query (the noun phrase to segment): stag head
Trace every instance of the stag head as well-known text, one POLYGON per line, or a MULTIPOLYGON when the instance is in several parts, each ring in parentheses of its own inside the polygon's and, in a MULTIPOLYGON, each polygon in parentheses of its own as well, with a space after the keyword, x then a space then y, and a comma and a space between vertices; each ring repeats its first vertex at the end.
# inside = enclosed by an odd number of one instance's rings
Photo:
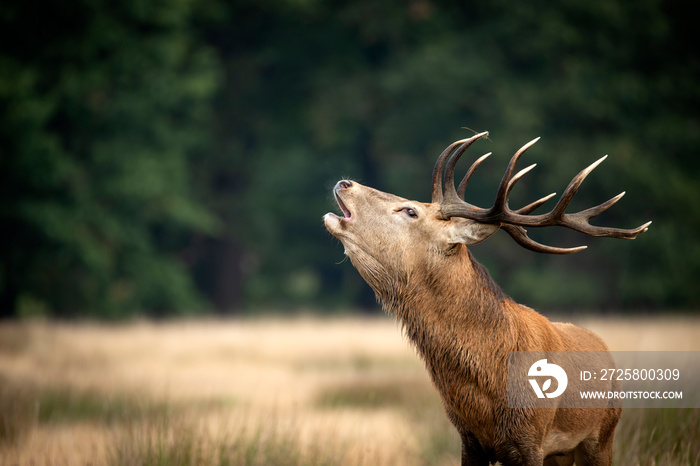
POLYGON ((396 285, 405 284, 414 271, 423 269, 441 257, 450 256, 457 245, 478 243, 498 230, 498 226, 458 217, 445 220, 439 204, 413 201, 364 186, 354 181, 342 180, 337 183, 333 190, 335 198, 344 215, 340 217, 332 212, 325 215, 324 220, 326 228, 343 243, 347 255, 366 281, 381 295, 383 290, 398 289, 396 285))
POLYGON ((475 141, 488 135, 485 131, 468 139, 457 141, 446 148, 438 158, 433 171, 432 203, 421 203, 376 190, 348 180, 339 181, 333 189, 335 198, 343 213, 342 217, 329 212, 324 218, 325 227, 344 244, 346 253, 366 280, 375 290, 390 285, 382 282, 388 280, 407 281, 413 271, 438 262, 438 258, 453 255, 459 246, 479 243, 499 229, 504 229, 519 245, 536 252, 556 254, 569 254, 583 250, 587 247, 563 248, 543 245, 528 237, 525 227, 563 226, 592 236, 632 239, 647 230, 651 221, 634 229, 627 229, 593 226, 588 222, 609 208, 623 196, 624 192, 597 206, 576 213, 565 213, 566 209, 585 178, 605 157, 598 160, 574 177, 552 210, 545 214, 529 215, 553 197, 553 193, 517 210, 512 210, 508 204, 508 197, 516 182, 536 165, 530 166, 512 175, 518 160, 539 138, 523 146, 511 159, 500 183, 494 204, 489 208, 477 207, 463 200, 466 185, 476 169, 491 153, 482 156, 473 163, 459 185, 455 187, 454 174, 457 162, 462 155, 475 141))

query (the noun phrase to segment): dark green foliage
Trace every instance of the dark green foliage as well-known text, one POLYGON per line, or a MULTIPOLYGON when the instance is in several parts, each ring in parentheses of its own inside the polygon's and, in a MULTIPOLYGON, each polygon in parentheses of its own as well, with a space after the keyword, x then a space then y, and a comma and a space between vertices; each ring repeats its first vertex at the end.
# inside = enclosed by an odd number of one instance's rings
POLYGON ((65 316, 84 314, 112 317, 142 309, 154 313, 197 310, 202 304, 186 268, 176 259, 194 232, 213 232, 217 222, 193 197, 189 169, 191 160, 206 142, 209 98, 217 84, 217 70, 212 54, 193 40, 189 23, 191 14, 189 2, 173 3, 171 10, 148 2, 73 1, 62 3, 28 1, 5 4, 0 8, 4 39, 0 44, 0 151, 0 181, 3 240, 0 244, 0 285, 5 313, 36 311, 37 307, 65 316))
POLYGON ((469 201, 488 206, 509 156, 526 141, 542 136, 521 162, 540 165, 515 188, 511 205, 523 205, 551 191, 560 192, 578 171, 606 153, 611 157, 587 179, 571 208, 588 208, 626 189, 627 197, 598 221, 629 228, 653 219, 652 229, 634 242, 585 238, 559 230, 534 232, 532 236, 555 245, 589 244, 589 250, 572 257, 545 257, 521 249, 502 233, 473 249, 508 294, 530 305, 554 308, 687 308, 700 305, 700 243, 694 237, 698 225, 700 122, 700 61, 695 50, 694 4, 683 2, 480 2, 427 2, 218 1, 122 2, 99 1, 41 2, 4 3, 0 8, 0 223, 0 292, 2 313, 119 316, 141 311, 157 315, 206 308, 204 298, 221 311, 260 306, 373 306, 373 296, 349 264, 341 264, 342 248, 320 225, 320 215, 335 208, 329 193, 335 181, 345 176, 406 197, 428 200, 430 171, 436 155, 452 140, 488 129, 491 139, 472 148, 472 157, 494 151, 468 189, 469 201))

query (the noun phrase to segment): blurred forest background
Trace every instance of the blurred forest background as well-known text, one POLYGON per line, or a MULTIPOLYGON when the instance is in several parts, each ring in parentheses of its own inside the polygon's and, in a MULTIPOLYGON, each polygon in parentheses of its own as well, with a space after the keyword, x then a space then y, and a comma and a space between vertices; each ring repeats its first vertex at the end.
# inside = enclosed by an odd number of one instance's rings
POLYGON ((568 231, 535 231, 533 237, 554 245, 590 245, 586 251, 572 256, 545 256, 521 249, 502 231, 472 250, 509 295, 536 308, 608 311, 696 309, 700 304, 700 56, 697 51, 697 2, 647 0, 488 1, 420 0, 385 1, 261 0, 11 0, 0 3, 0 316, 32 316, 119 318, 135 315, 163 316, 199 312, 238 313, 264 309, 377 309, 372 292, 343 256, 342 246, 324 230, 320 217, 336 207, 329 190, 343 176, 409 198, 429 201, 430 175, 435 158, 450 142, 487 129, 491 137, 470 149, 467 160, 494 151, 470 185, 468 200, 488 207, 508 159, 523 144, 541 135, 521 164, 539 163, 516 188, 510 204, 518 207, 553 191, 560 192, 578 171, 605 154, 611 156, 586 180, 571 209, 596 205, 625 189, 628 195, 597 223, 629 228, 653 219, 651 230, 634 241, 586 238, 568 231))

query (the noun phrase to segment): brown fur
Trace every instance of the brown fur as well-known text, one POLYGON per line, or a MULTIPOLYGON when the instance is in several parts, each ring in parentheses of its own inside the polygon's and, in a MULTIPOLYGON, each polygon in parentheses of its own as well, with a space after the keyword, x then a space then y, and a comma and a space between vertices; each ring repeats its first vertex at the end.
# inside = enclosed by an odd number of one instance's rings
POLYGON ((437 204, 423 204, 378 191, 346 180, 337 185, 336 195, 346 217, 328 213, 324 219, 327 229, 342 242, 354 266, 373 289, 386 310, 400 321, 407 336, 415 346, 440 394, 447 414, 462 438, 462 465, 485 465, 499 460, 502 464, 557 464, 610 465, 612 460, 612 439, 622 409, 510 409, 507 402, 507 368, 509 351, 547 351, 584 350, 607 351, 605 344, 593 333, 570 324, 553 323, 530 308, 517 304, 504 294, 465 246, 485 239, 496 230, 466 219, 443 219, 437 204), (418 215, 415 219, 407 209, 418 215))

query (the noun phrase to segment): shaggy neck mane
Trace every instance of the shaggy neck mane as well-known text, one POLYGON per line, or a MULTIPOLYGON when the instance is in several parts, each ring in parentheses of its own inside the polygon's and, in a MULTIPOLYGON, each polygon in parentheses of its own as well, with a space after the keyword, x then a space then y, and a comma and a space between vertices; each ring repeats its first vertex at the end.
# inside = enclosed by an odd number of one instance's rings
POLYGON ((514 323, 508 309, 515 304, 492 279, 486 269, 476 261, 465 246, 459 245, 448 266, 442 261, 421 269, 420 273, 410 275, 402 290, 390 296, 380 296, 386 310, 394 314, 401 323, 405 333, 416 347, 436 382, 444 378, 446 372, 462 373, 466 370, 472 377, 479 378, 483 381, 492 378, 493 374, 483 373, 485 367, 492 367, 485 360, 507 359, 508 351, 514 350, 516 341, 514 323))

